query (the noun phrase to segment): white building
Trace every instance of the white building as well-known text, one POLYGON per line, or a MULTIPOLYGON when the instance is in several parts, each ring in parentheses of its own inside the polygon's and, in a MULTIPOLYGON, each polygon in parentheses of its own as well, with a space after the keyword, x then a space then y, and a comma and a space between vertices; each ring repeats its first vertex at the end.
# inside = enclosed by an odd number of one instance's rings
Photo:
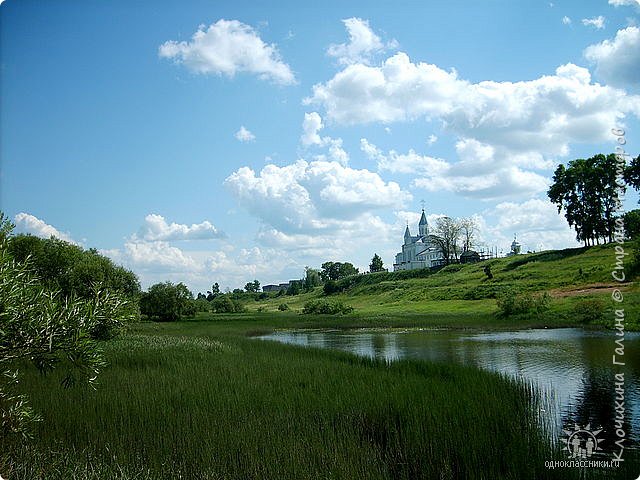
POLYGON ((426 268, 430 268, 439 264, 444 258, 439 248, 433 243, 429 234, 429 228, 425 213, 423 208, 419 223, 417 236, 411 236, 408 224, 404 234, 404 243, 402 247, 402 251, 396 254, 394 266, 394 271, 426 268))

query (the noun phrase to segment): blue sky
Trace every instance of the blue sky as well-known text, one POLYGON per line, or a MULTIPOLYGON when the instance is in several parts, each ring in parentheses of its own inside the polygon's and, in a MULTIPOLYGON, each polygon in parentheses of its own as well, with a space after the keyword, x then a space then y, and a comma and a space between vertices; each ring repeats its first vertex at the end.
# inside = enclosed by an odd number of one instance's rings
MULTIPOLYGON (((556 164, 614 149, 611 127, 625 127, 628 151, 635 157, 640 149, 640 8, 638 0, 487 2, 313 2, 281 2, 275 7, 249 2, 54 1, 8 0, 1 5, 0 207, 14 219, 18 230, 44 236, 52 234, 99 250, 138 273, 144 286, 166 279, 185 282, 196 292, 216 282, 233 289, 257 277, 263 284, 301 277, 305 265, 316 267, 326 260, 350 261, 364 268, 376 251, 389 267, 401 242, 406 220, 415 229, 422 199, 432 222, 438 215, 477 217, 480 242, 506 250, 514 234, 531 250, 574 246, 574 235, 544 195, 556 164)), ((626 206, 634 209, 638 196, 630 191, 626 206)))

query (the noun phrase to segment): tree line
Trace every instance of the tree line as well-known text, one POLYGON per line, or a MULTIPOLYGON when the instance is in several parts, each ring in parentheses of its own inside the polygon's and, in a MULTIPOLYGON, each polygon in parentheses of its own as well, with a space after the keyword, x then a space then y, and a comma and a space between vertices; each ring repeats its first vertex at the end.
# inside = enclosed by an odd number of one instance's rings
MULTIPOLYGON (((613 241, 616 230, 616 219, 626 188, 625 183, 636 189, 640 189, 640 155, 627 165, 623 164, 620 169, 616 154, 598 154, 590 158, 572 160, 566 166, 562 164, 557 167, 553 176, 553 182, 547 193, 548 197, 557 207, 558 213, 563 212, 568 224, 576 230, 576 239, 586 246, 609 242, 613 241)), ((635 236, 634 230, 636 214, 629 211, 624 218, 627 222, 626 237, 635 236)))

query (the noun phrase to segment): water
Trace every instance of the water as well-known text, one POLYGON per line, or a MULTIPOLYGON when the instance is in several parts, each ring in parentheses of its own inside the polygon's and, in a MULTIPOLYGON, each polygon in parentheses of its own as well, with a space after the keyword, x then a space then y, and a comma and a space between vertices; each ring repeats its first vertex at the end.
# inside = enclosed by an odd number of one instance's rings
POLYGON ((623 371, 625 376, 625 417, 624 428, 630 440, 627 445, 638 449, 640 438, 640 334, 627 332, 625 336, 625 367, 615 367, 612 362, 616 337, 614 332, 596 332, 569 328, 565 329, 537 329, 505 332, 475 333, 447 330, 333 330, 279 331, 258 338, 305 346, 344 350, 358 355, 390 361, 406 358, 469 365, 498 372, 535 384, 547 400, 540 412, 541 419, 551 427, 552 434, 557 438, 562 435, 562 429, 573 429, 575 425, 605 428, 601 435, 611 446, 616 439, 614 426, 615 410, 615 395, 614 374, 623 371))

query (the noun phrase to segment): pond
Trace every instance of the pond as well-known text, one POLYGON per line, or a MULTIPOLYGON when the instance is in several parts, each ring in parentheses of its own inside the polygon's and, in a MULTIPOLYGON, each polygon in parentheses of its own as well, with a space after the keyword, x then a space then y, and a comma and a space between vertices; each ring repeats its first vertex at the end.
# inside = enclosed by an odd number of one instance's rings
POLYGON ((535 384, 546 400, 540 412, 541 419, 551 427, 553 437, 563 436, 562 429, 574 430, 576 424, 582 428, 590 425, 592 430, 603 428, 598 438, 604 440, 603 444, 612 446, 616 439, 614 423, 616 400, 614 374, 625 372, 625 415, 624 428, 629 439, 626 443, 627 447, 638 448, 640 437, 640 334, 625 332, 624 367, 613 365, 612 359, 615 347, 616 332, 589 331, 575 328, 559 329, 538 329, 501 332, 474 332, 447 330, 400 330, 396 329, 376 330, 312 330, 278 331, 258 338, 311 347, 339 349, 363 356, 391 361, 405 358, 468 365, 494 371, 535 384))

